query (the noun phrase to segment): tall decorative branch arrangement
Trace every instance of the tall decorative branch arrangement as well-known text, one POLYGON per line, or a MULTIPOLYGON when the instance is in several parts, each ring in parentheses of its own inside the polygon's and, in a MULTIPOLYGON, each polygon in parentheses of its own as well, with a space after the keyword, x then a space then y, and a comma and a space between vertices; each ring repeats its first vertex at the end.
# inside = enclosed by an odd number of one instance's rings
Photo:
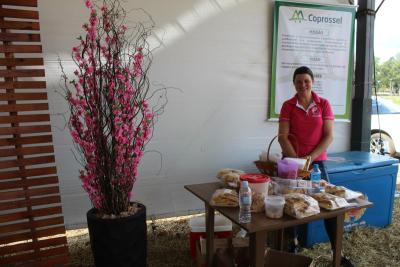
POLYGON ((153 57, 147 41, 155 25, 149 16, 150 25, 138 22, 131 28, 126 22, 126 12, 117 0, 105 0, 95 3, 88 0, 84 2, 90 13, 89 22, 83 25, 85 35, 78 38, 79 44, 72 49, 72 56, 77 68, 74 72, 74 78, 70 80, 62 69, 67 102, 71 113, 68 125, 74 142, 81 155, 80 162, 83 168, 80 172, 80 178, 83 187, 87 192, 94 207, 102 214, 121 216, 129 215, 131 192, 138 174, 138 165, 144 153, 145 144, 151 139, 155 116, 161 108, 155 111, 148 102, 155 95, 150 93, 150 86, 148 74, 153 57))

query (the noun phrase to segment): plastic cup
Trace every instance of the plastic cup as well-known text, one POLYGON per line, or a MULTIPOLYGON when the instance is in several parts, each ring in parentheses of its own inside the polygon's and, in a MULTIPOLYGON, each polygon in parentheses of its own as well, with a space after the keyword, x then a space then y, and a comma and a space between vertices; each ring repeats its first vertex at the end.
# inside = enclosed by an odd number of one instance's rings
POLYGON ((285 199, 283 196, 273 195, 271 196, 266 196, 264 201, 265 207, 265 213, 268 218, 274 218, 272 219, 280 218, 283 216, 283 212, 285 203, 285 199))

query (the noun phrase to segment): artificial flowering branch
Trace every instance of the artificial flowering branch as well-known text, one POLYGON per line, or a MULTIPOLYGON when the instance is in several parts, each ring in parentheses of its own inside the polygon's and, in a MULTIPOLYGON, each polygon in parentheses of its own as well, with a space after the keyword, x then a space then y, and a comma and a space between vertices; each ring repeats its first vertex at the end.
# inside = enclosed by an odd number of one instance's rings
POLYGON ((62 68, 66 99, 71 113, 68 124, 72 138, 77 149, 81 154, 81 164, 83 168, 80 172, 80 178, 83 187, 87 192, 94 207, 102 214, 125 215, 129 209, 132 189, 138 174, 138 166, 143 155, 145 146, 151 137, 154 126, 155 118, 165 106, 165 101, 157 110, 150 106, 150 100, 155 95, 150 93, 150 86, 148 74, 152 61, 152 54, 147 41, 155 25, 149 16, 150 25, 139 23, 130 28, 126 22, 126 12, 117 0, 104 0, 96 3, 86 0, 85 4, 90 13, 89 22, 83 25, 85 35, 78 38, 79 44, 72 49, 72 57, 76 67, 73 79, 69 79, 62 68))

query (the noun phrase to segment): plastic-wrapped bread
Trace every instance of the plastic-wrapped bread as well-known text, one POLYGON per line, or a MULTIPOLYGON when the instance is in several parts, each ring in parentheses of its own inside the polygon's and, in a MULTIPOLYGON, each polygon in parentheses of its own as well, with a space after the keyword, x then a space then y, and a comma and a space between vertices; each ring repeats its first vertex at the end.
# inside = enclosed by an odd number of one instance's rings
POLYGON ((292 193, 284 195, 285 199, 285 203, 284 212, 289 215, 298 219, 299 219, 317 214, 320 212, 320 207, 319 209, 318 201, 311 197, 304 194, 296 193, 292 193))
POLYGON ((220 178, 224 175, 231 173, 239 174, 239 176, 244 173, 244 171, 236 169, 229 168, 226 168, 219 170, 216 176, 218 177, 216 178, 220 178))
POLYGON ((211 200, 210 204, 214 206, 233 207, 239 206, 238 205, 238 194, 235 190, 227 189, 217 189, 214 193, 211 200))
POLYGON ((239 183, 240 185, 240 175, 237 173, 228 173, 226 174, 225 174, 220 178, 226 185, 237 188, 239 183))
POLYGON ((218 178, 225 183, 225 185, 236 188, 239 187, 240 183, 240 175, 244 173, 243 171, 235 169, 227 168, 223 169, 221 169, 217 174, 217 178, 218 178))
POLYGON ((333 210, 349 206, 348 202, 343 198, 327 193, 319 192, 321 193, 316 193, 311 196, 318 201, 320 207, 324 208, 328 210, 333 210))
POLYGON ((346 188, 342 186, 328 185, 325 188, 325 192, 339 197, 345 198, 346 196, 346 188))
POLYGON ((330 184, 323 180, 321 180, 321 182, 323 181, 326 183, 324 184, 320 183, 321 185, 321 187, 323 187, 325 192, 339 197, 345 198, 346 200, 350 200, 358 198, 363 197, 363 193, 351 190, 345 187, 341 186, 336 186, 332 184, 330 184))
POLYGON ((266 193, 262 194, 264 193, 253 192, 252 195, 252 201, 251 208, 251 212, 255 213, 264 212, 265 208, 264 200, 265 200, 266 193))

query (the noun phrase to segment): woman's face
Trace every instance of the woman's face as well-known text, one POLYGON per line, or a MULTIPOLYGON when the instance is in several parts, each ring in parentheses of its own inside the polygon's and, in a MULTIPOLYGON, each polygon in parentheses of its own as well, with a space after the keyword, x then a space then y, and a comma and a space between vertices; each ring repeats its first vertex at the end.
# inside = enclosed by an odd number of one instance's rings
POLYGON ((311 95, 312 85, 313 85, 313 81, 310 75, 308 74, 297 74, 295 77, 294 82, 294 86, 299 96, 300 95, 311 95))

